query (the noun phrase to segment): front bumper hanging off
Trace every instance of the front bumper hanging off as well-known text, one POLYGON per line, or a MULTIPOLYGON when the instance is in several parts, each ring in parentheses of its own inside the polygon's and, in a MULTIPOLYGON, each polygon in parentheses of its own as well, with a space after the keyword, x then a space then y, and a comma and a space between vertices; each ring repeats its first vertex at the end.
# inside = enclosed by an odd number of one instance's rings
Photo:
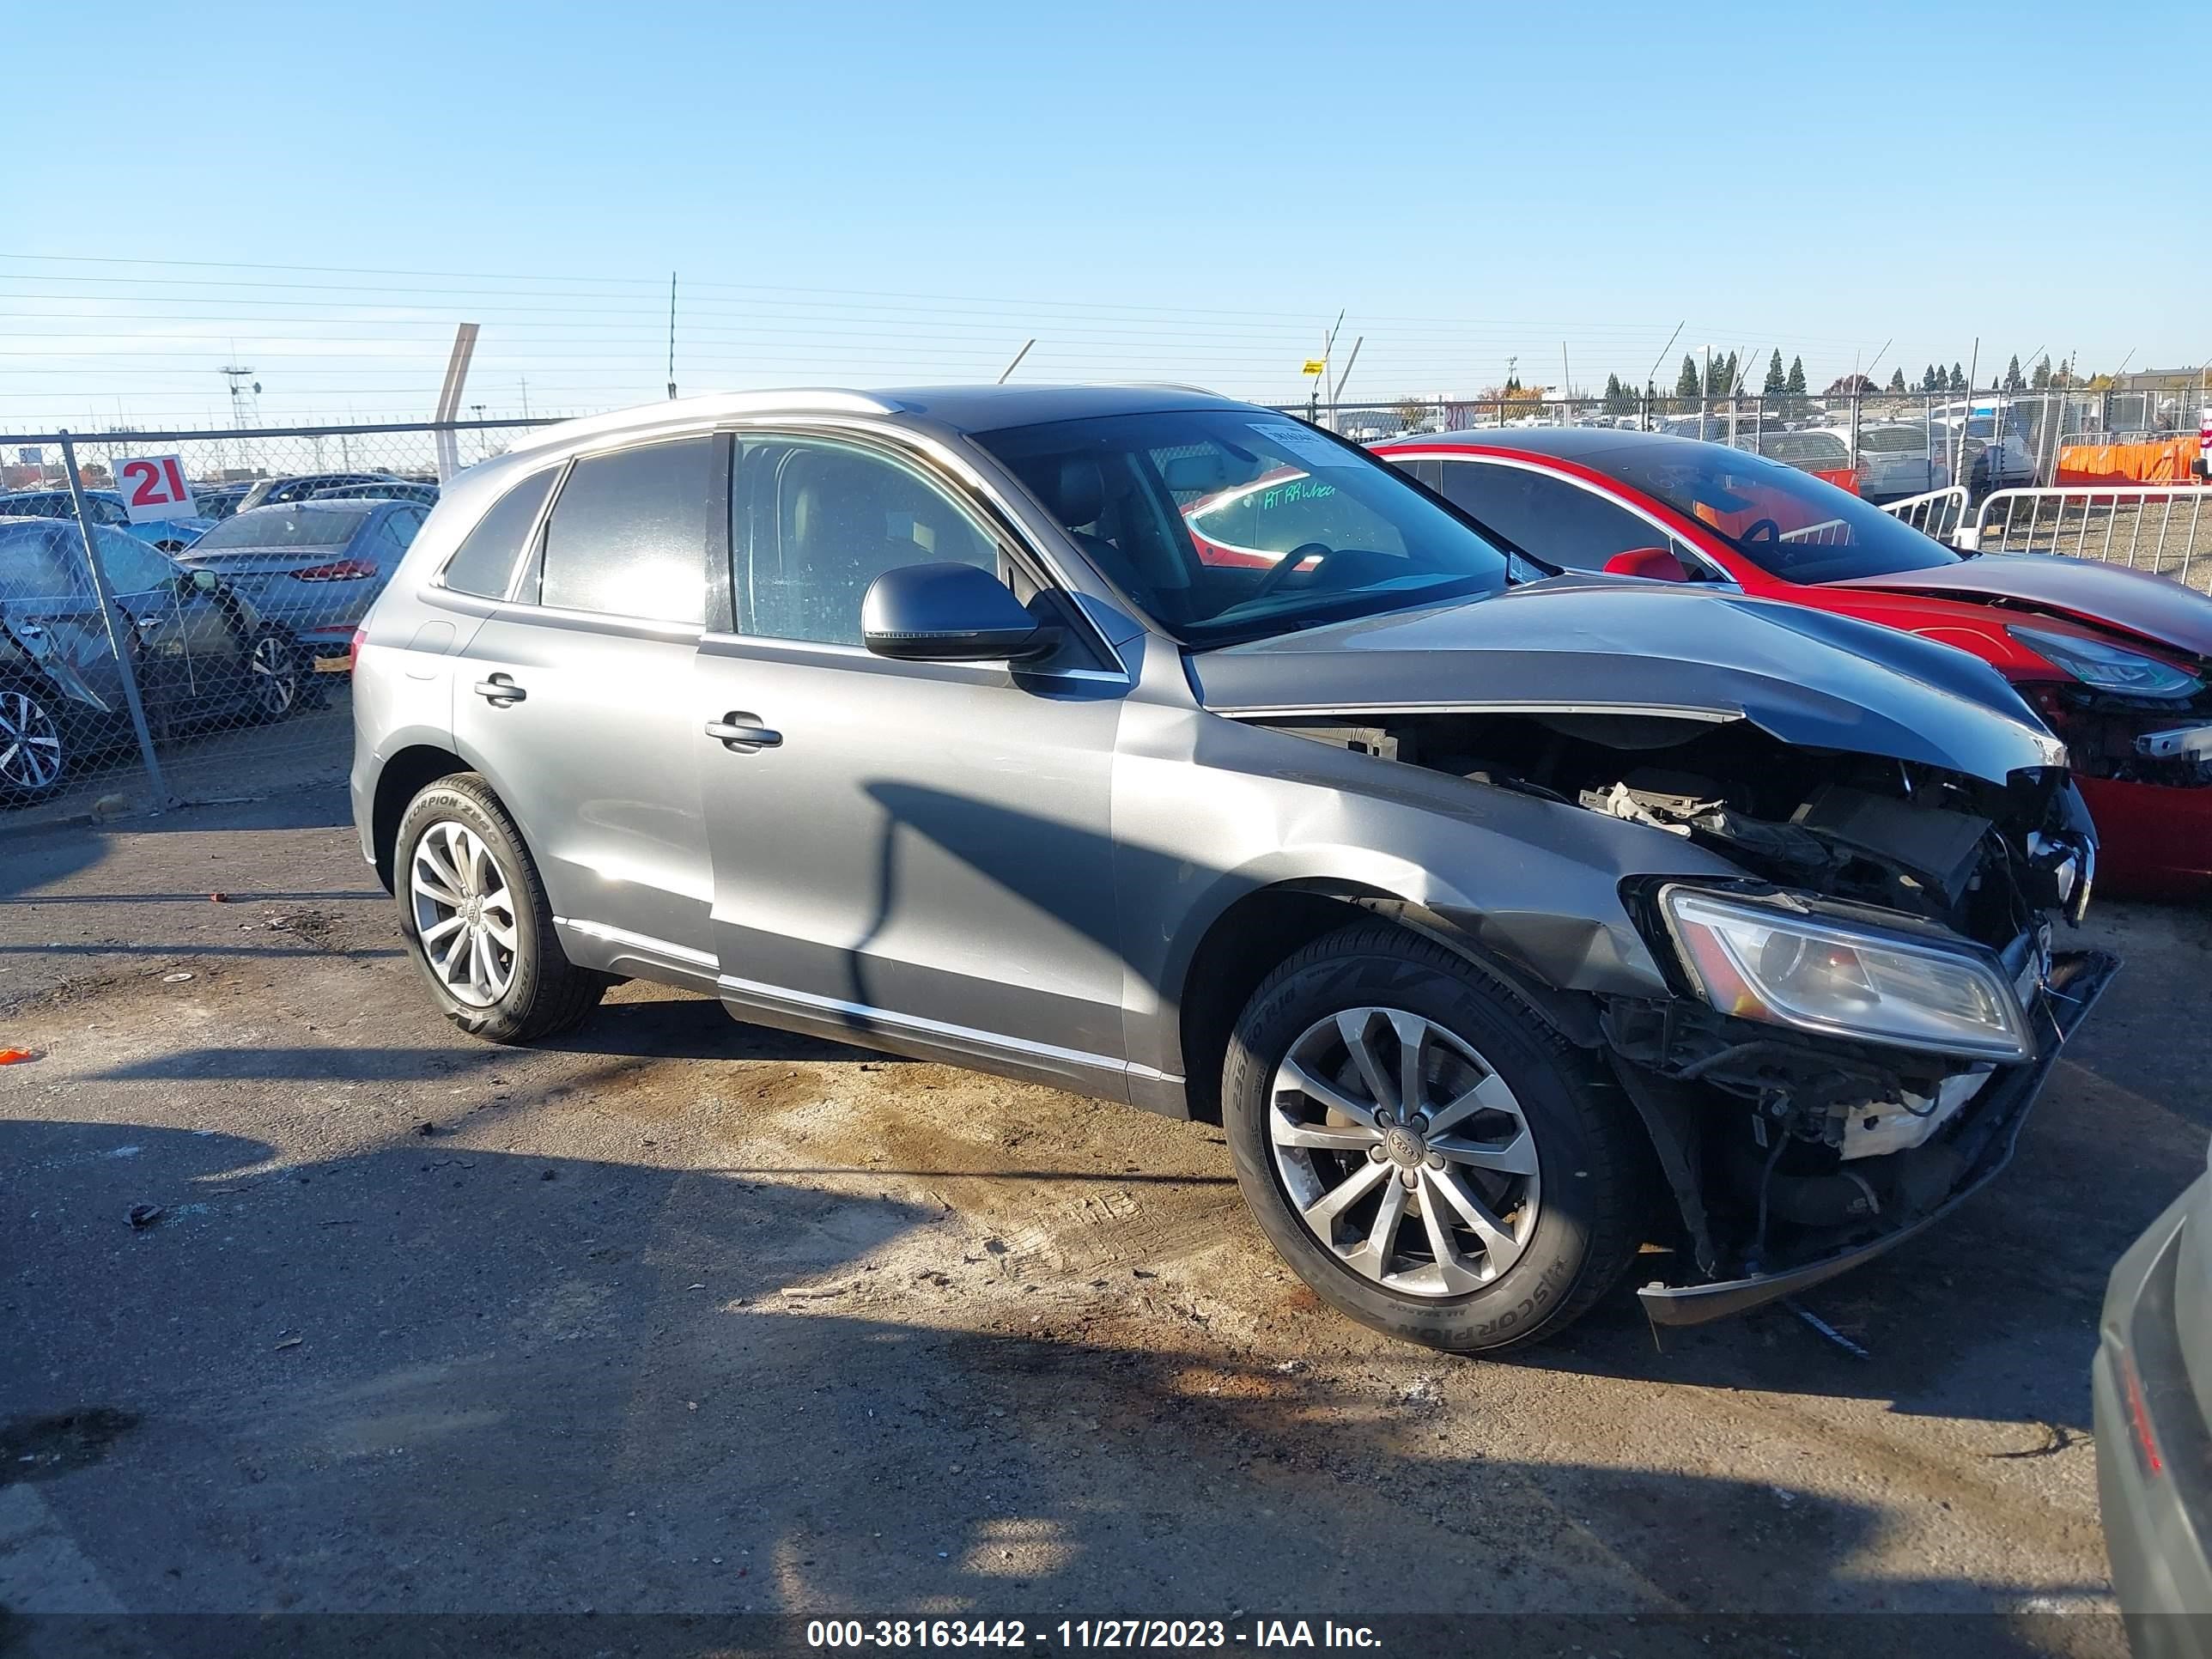
POLYGON ((1774 1272, 1729 1280, 1680 1286, 1650 1285, 1638 1292, 1647 1316, 1656 1325, 1682 1326, 1706 1323, 1800 1291, 1840 1275, 1900 1244, 1948 1214, 1998 1175, 2011 1159, 2020 1131, 2063 1045, 2109 984, 2120 963, 2110 952, 2082 951, 2054 957, 2051 979, 2064 988, 2046 993, 2035 1012, 2039 1038, 2039 1056, 1995 1085, 1961 1123, 1955 1143, 1969 1158, 1958 1182, 1941 1202, 1885 1232, 1820 1257, 1774 1272))

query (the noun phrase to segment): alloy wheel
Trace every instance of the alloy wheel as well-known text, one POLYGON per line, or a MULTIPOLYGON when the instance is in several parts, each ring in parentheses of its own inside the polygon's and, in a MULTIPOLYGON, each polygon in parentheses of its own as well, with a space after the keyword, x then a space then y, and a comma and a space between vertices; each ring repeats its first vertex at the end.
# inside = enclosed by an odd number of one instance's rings
POLYGON ((1289 1048, 1270 1086, 1268 1132, 1275 1171, 1307 1231, 1346 1267, 1385 1290, 1440 1298, 1476 1291, 1511 1268, 1533 1237, 1540 1210, 1539 1164, 1531 1128, 1511 1087, 1468 1042, 1423 1016, 1396 1008, 1369 1006, 1346 1010, 1311 1024, 1289 1048))
POLYGON ((56 724, 41 702, 28 693, 19 690, 0 690, 0 782, 13 792, 30 793, 46 790, 59 777, 63 764, 62 742, 56 724))
POLYGON ((514 977, 519 938, 511 884, 485 841, 471 828, 451 819, 433 823, 416 842, 409 874, 410 897, 417 935, 430 968, 447 993, 472 1008, 490 1006, 507 993, 514 977))
POLYGON ((295 653, 284 641, 274 635, 264 635, 254 643, 248 660, 254 703, 264 716, 274 720, 289 711, 299 693, 299 672, 295 653))

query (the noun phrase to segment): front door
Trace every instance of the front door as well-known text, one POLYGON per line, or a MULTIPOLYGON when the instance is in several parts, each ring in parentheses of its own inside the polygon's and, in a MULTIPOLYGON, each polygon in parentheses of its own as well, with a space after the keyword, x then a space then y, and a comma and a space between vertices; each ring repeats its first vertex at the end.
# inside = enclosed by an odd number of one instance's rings
MULTIPOLYGON (((185 572, 167 557, 123 532, 101 524, 92 531, 106 581, 118 608, 130 622, 138 646, 135 664, 141 696, 150 723, 158 727, 197 714, 193 668, 194 599, 206 600, 187 587, 185 572)), ((234 660, 242 653, 234 642, 230 652, 234 660)))
POLYGON ((714 929, 726 998, 734 1008, 878 1036, 915 1038, 988 1060, 995 1054, 1083 1088, 1112 1090, 1125 1054, 1120 1010, 1123 980, 1108 820, 1114 748, 1126 678, 1079 640, 1034 670, 1000 664, 907 664, 873 656, 860 645, 861 599, 874 576, 904 563, 960 560, 1011 576, 1016 556, 924 467, 888 448, 842 439, 742 434, 731 496, 734 629, 702 639, 690 709, 714 867, 714 929))
POLYGON ((523 829, 557 918, 629 942, 654 957, 711 974, 711 869, 696 783, 700 744, 691 672, 706 606, 707 539, 720 440, 702 436, 633 446, 578 458, 562 480, 514 596, 477 629, 456 659, 453 720, 462 751, 479 763, 523 829))

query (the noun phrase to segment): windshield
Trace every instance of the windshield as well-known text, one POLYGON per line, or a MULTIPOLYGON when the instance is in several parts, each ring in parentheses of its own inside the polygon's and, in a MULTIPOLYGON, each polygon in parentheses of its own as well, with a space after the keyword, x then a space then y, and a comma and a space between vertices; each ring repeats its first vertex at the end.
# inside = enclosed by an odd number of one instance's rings
POLYGON ((340 545, 350 540, 367 514, 365 509, 304 507, 256 509, 222 520, 192 544, 192 554, 230 549, 340 545))
POLYGON ((1581 458, 1703 526, 1768 574, 1794 583, 1817 584, 1923 570, 1958 562, 1959 555, 1854 495, 1794 467, 1721 446, 1645 442, 1581 458))
POLYGON ((1510 555, 1366 453, 1281 415, 1234 410, 1162 411, 982 432, 975 439, 1015 472, 1109 579, 1179 641, 1206 647, 1449 599, 1492 595, 1516 580, 1542 574, 1533 567, 1510 572, 1510 555))

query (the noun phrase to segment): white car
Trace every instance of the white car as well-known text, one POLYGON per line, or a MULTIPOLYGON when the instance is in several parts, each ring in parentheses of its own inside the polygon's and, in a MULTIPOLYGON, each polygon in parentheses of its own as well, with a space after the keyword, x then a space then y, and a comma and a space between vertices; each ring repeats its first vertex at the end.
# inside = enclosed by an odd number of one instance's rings
MULTIPOLYGON (((1954 439, 1939 427, 1932 434, 1927 426, 1908 422, 1863 422, 1858 432, 1858 470, 1861 496, 1874 502, 1888 501, 1948 487, 1950 481, 1950 459, 1954 439)), ((1823 428, 1827 434, 1848 447, 1851 437, 1848 427, 1823 428)))

